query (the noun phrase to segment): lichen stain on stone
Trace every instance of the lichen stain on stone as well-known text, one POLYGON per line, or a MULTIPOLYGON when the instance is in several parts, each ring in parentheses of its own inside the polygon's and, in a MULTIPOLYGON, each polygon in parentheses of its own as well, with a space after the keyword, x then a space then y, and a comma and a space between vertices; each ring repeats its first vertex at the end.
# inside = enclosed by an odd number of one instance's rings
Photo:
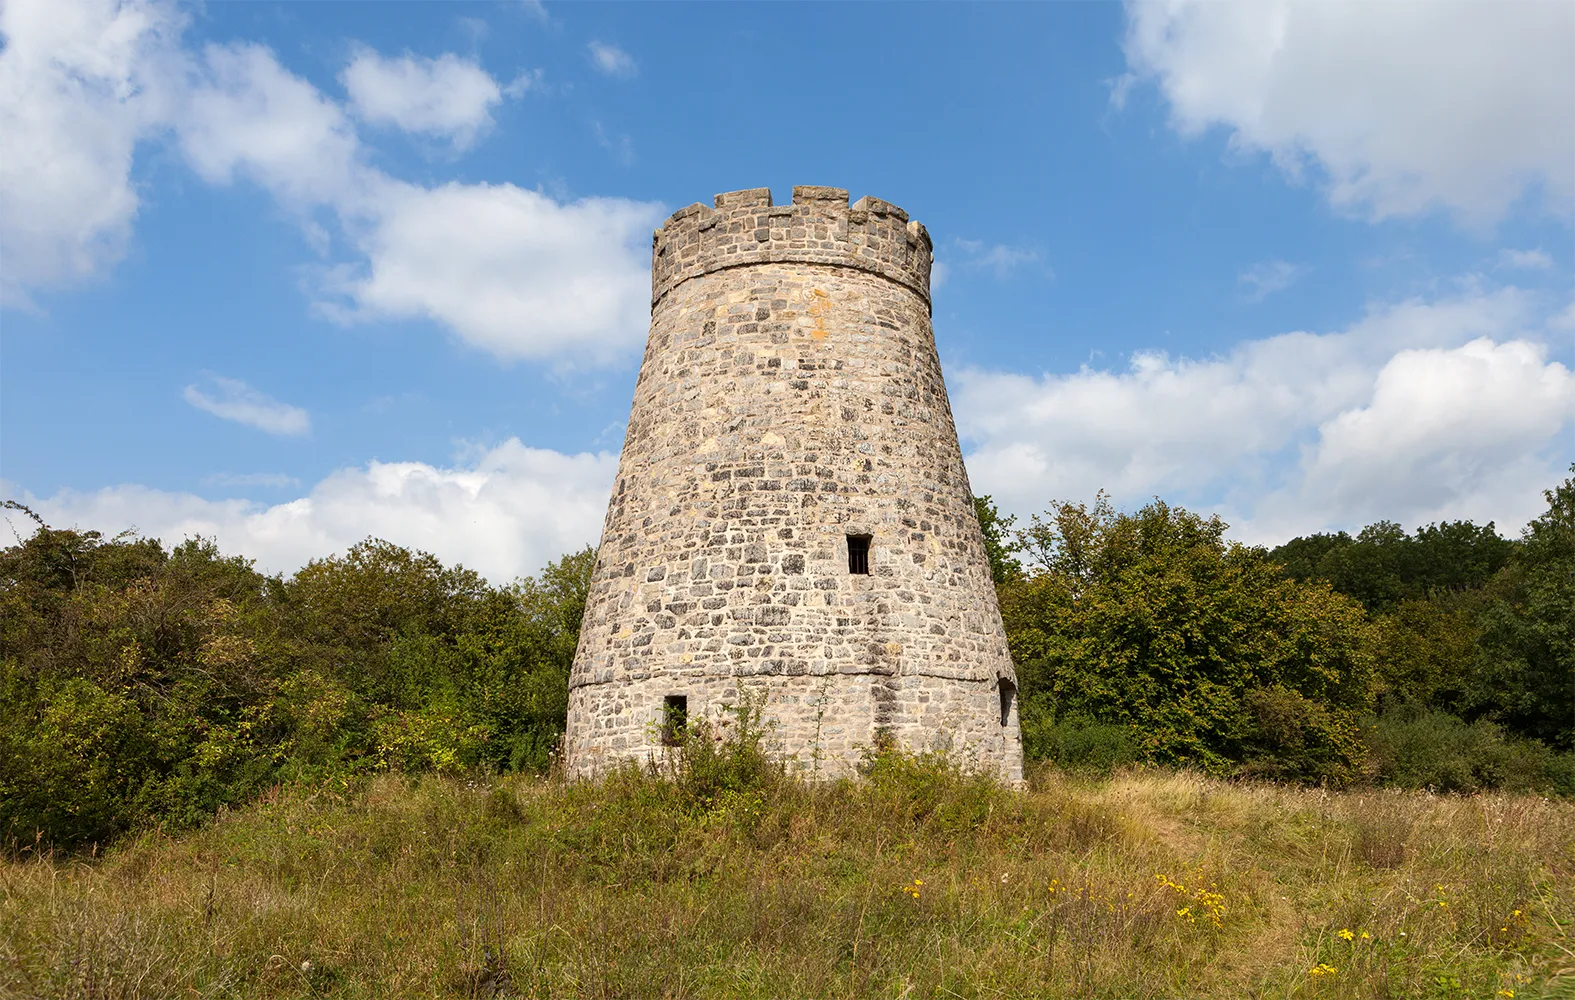
POLYGON ((829 294, 820 288, 813 288, 809 290, 810 301, 807 311, 813 321, 812 338, 816 340, 824 340, 827 336, 826 319, 831 310, 831 303, 829 294))

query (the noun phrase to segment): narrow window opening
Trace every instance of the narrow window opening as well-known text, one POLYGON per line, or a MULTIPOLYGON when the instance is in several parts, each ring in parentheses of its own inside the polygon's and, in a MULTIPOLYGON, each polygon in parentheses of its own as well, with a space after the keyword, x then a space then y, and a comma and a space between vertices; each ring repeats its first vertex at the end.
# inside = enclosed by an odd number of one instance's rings
POLYGON ((668 695, 664 699, 661 741, 665 746, 677 746, 681 744, 687 728, 687 695, 668 695))
POLYGON ((867 575, 871 574, 870 563, 870 551, 872 536, 866 535, 847 535, 848 553, 848 565, 850 574, 867 575))
POLYGON ((1015 700, 1016 686, 1010 681, 1003 679, 999 683, 1000 713, 1000 723, 1003 727, 1009 725, 1011 714, 1015 700))

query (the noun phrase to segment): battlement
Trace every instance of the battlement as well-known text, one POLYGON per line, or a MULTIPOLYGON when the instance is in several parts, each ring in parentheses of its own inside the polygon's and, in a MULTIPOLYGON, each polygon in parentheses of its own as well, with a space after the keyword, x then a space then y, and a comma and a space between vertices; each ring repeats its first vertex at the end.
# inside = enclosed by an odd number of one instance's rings
POLYGON ((691 278, 739 266, 786 262, 853 268, 880 275, 911 289, 928 304, 933 245, 925 228, 898 206, 867 196, 850 206, 846 189, 815 186, 796 186, 791 205, 773 206, 770 189, 758 188, 717 194, 712 207, 697 203, 677 211, 653 235, 652 282, 653 308, 672 289, 691 278))

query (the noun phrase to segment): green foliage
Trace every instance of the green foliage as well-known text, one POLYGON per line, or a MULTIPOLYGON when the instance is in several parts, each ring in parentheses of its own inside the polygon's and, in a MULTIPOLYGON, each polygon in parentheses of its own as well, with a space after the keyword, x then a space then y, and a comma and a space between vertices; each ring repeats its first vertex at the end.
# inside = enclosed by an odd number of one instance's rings
MULTIPOLYGON (((1406 531, 1385 521, 1357 533, 1300 537, 1269 553, 1225 540, 1225 524, 1155 501, 1136 513, 1118 513, 1102 493, 1091 505, 1058 503, 1020 528, 985 496, 974 501, 1020 682, 1019 710, 1026 753, 1077 770, 1105 772, 1136 762, 1302 782, 1378 781, 1443 789, 1522 788, 1575 793, 1569 751, 1575 750, 1575 475, 1546 493, 1549 508, 1514 543, 1463 520, 1406 531)), ((155 540, 41 527, 32 537, 0 552, 0 846, 88 847, 149 826, 186 827, 283 782, 334 783, 379 771, 449 775, 549 769, 565 723, 568 680, 595 558, 589 548, 550 565, 538 576, 501 588, 428 555, 372 538, 286 578, 266 576, 200 538, 167 549, 155 540)), ((782 781, 755 703, 745 702, 727 728, 690 727, 675 754, 672 782, 628 786, 677 810, 752 802, 782 781)), ((934 761, 911 761, 887 750, 869 764, 872 783, 899 781, 919 802, 934 761)))
POLYGON ((313 561, 290 579, 264 577, 247 560, 221 555, 211 540, 193 539, 166 551, 157 541, 46 528, 0 554, 0 737, 0 845, 88 846, 149 825, 189 826, 282 780, 319 781, 380 770, 456 773, 548 768, 563 727, 569 673, 594 557, 588 549, 551 564, 540 577, 497 589, 461 567, 444 567, 436 558, 370 538, 342 556, 313 561))
POLYGON ((1575 477, 1544 493, 1549 509, 1529 524, 1520 541, 1513 543, 1464 521, 1419 528, 1413 537, 1388 522, 1370 526, 1356 537, 1320 535, 1296 539, 1273 551, 1293 579, 1319 579, 1363 601, 1373 611, 1380 704, 1412 705, 1455 716, 1467 723, 1484 720, 1496 723, 1512 736, 1539 740, 1556 748, 1575 749, 1575 477))
POLYGON ((1483 618, 1480 665, 1494 710, 1492 716, 1515 732, 1575 751, 1575 464, 1571 464, 1571 477, 1544 493, 1549 509, 1527 526, 1516 559, 1501 572, 1495 600, 1483 618))
POLYGON ((1092 506, 1059 502, 1017 534, 1033 572, 999 589, 1003 613, 1023 689, 1024 744, 1032 753, 1058 754, 1078 725, 1057 733, 1057 720, 1083 719, 1126 729, 1144 761, 1317 780, 1347 781, 1358 774, 1363 754, 1356 723, 1373 699, 1370 629, 1360 606, 1326 587, 1286 580, 1263 552, 1224 540, 1225 524, 1156 501, 1134 514, 1117 513, 1102 493, 1092 506))
POLYGON ((1507 736, 1499 726, 1482 718, 1469 724, 1452 715, 1403 704, 1388 711, 1373 721, 1369 736, 1375 772, 1384 783, 1412 788, 1431 788, 1439 791, 1472 792, 1489 788, 1575 795, 1575 754, 1555 752, 1540 742, 1507 736))
POLYGON ((1300 537, 1271 550, 1270 555, 1293 580, 1326 580, 1336 591, 1361 601, 1371 612, 1391 609, 1401 600, 1423 598, 1441 591, 1463 591, 1481 587, 1511 560, 1515 544, 1497 535, 1492 523, 1480 527, 1469 521, 1444 522, 1419 528, 1410 536, 1395 522, 1381 521, 1363 529, 1354 539, 1345 532, 1300 537))
POLYGON ((1031 759, 1045 760, 1066 771, 1107 776, 1122 767, 1138 763, 1142 758, 1137 732, 1129 725, 1099 722, 1086 715, 1072 714, 1058 720, 1038 719, 1031 725, 1023 715, 1025 755, 1031 759))
POLYGON ((1015 516, 1002 516, 990 496, 974 497, 974 507, 982 531, 986 553, 994 583, 999 585, 1022 578, 1022 563, 1013 554, 1019 547, 1011 537, 1012 526, 1017 520, 1015 516))
POLYGON ((703 719, 690 720, 676 735, 678 742, 666 767, 682 799, 690 805, 708 809, 738 797, 769 789, 784 779, 786 772, 782 762, 770 753, 767 746, 768 729, 761 720, 767 694, 746 689, 741 694, 739 704, 726 706, 729 717, 715 726, 703 719))

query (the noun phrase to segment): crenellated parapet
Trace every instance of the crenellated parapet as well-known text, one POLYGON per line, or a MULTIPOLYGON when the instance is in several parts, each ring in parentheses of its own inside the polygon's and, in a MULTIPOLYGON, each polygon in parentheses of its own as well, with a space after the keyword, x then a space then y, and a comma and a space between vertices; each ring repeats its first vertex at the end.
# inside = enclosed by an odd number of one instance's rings
POLYGON ((773 206, 770 189, 760 188, 717 194, 712 207, 697 203, 677 211, 653 234, 652 299, 654 308, 671 290, 691 278, 741 266, 769 263, 794 263, 852 268, 880 275, 911 289, 928 304, 933 247, 925 227, 895 205, 867 196, 850 206, 846 189, 815 186, 796 186, 791 205, 773 206))

